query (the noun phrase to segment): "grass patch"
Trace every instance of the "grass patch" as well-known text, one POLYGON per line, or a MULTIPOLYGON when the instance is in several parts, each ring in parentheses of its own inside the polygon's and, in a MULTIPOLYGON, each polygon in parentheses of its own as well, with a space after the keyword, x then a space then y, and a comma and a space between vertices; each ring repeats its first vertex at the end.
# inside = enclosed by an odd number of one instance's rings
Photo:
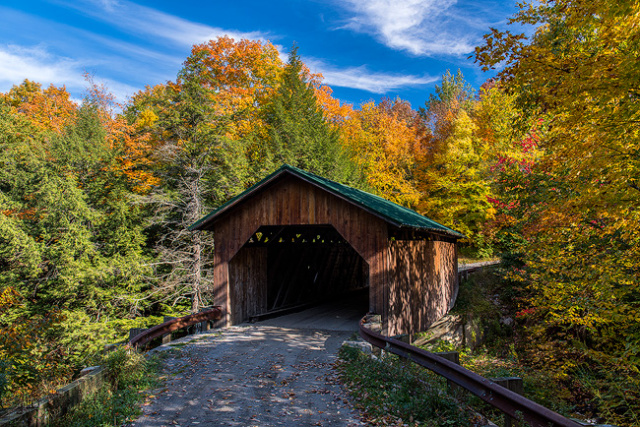
POLYGON ((353 348, 344 347, 340 350, 337 368, 343 385, 347 388, 355 407, 363 412, 365 421, 375 426, 400 425, 437 427, 444 426, 472 426, 479 420, 462 404, 447 392, 446 384, 443 379, 409 362, 400 361, 395 355, 387 354, 381 359, 374 359, 353 348))
POLYGON ((63 417, 51 423, 52 427, 93 427, 120 426, 141 414, 140 405, 145 397, 142 391, 157 385, 158 357, 147 360, 142 354, 124 347, 121 347, 106 356, 103 363, 107 371, 108 381, 95 393, 84 400, 63 417))

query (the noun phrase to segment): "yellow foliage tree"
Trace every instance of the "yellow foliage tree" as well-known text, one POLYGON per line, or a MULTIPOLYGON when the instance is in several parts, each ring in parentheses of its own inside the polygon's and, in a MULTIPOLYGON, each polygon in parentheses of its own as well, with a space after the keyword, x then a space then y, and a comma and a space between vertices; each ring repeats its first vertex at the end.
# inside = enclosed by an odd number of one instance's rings
MULTIPOLYGON (((638 399, 638 361, 640 357, 640 299, 638 289, 640 278, 640 120, 638 97, 640 93, 640 44, 640 3, 578 0, 543 0, 524 4, 511 22, 536 26, 532 36, 495 30, 485 36, 486 44, 476 49, 476 57, 486 70, 499 64, 504 67, 500 74, 503 86, 516 97, 526 117, 542 117, 548 130, 540 139, 540 156, 531 172, 515 170, 509 176, 509 188, 505 195, 520 204, 524 269, 517 271, 529 285, 529 308, 534 309, 541 329, 540 340, 571 344, 572 351, 607 364, 603 372, 626 376, 625 386, 619 389, 626 397, 614 392, 602 397, 605 409, 615 407, 610 421, 623 423, 638 417, 628 405, 620 405, 620 400, 638 399)), ((580 360, 572 356, 572 364, 580 360)))
POLYGON ((411 173, 414 162, 413 148, 416 144, 420 134, 416 127, 404 120, 399 113, 398 108, 394 109, 393 106, 403 104, 400 100, 384 102, 378 106, 373 102, 363 104, 360 111, 350 111, 348 116, 344 117, 341 124, 341 136, 343 143, 353 154, 355 162, 364 172, 368 186, 376 193, 387 199, 406 206, 413 206, 419 201, 419 194, 411 180, 411 173))

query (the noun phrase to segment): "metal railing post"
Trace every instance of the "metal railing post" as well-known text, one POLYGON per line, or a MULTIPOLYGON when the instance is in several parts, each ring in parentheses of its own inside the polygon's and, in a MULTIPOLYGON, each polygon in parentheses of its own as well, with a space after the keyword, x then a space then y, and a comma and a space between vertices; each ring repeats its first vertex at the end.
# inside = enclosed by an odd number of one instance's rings
MULTIPOLYGON (((497 378, 490 378, 493 382, 521 395, 523 394, 523 382, 522 378, 516 377, 501 377, 497 378)), ((521 424, 520 420, 515 419, 507 414, 505 414, 504 427, 512 427, 515 420, 515 425, 520 426, 521 424)))

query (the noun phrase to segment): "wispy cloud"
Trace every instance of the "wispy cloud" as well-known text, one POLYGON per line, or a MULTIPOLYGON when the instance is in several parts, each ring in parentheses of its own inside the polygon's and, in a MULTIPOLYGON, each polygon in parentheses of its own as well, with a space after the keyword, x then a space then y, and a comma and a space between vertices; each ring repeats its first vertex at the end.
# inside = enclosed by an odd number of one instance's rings
POLYGON ((106 10, 110 11, 110 12, 115 10, 119 5, 119 2, 116 0, 95 0, 95 3, 99 4, 100 6, 106 10))
POLYGON ((80 0, 71 2, 65 1, 60 2, 96 19, 106 22, 123 31, 134 34, 166 40, 178 45, 188 46, 226 35, 235 39, 253 39, 266 40, 266 34, 259 32, 244 32, 205 25, 194 22, 125 0, 80 0))
POLYGON ((473 27, 485 27, 481 25, 472 25, 479 20, 465 15, 462 10, 454 8, 458 0, 407 0, 403 1, 389 0, 341 0, 337 4, 347 9, 351 15, 346 24, 340 28, 373 35, 382 43, 393 49, 405 51, 421 56, 444 55, 459 55, 471 52, 479 37, 478 31, 468 31, 473 27))
POLYGON ((328 65, 320 60, 305 58, 305 62, 312 72, 321 73, 324 78, 324 82, 330 86, 344 87, 348 88, 364 90, 373 93, 380 94, 384 94, 390 91, 411 87, 418 87, 428 85, 440 79, 438 77, 396 74, 391 73, 371 72, 364 66, 357 67, 339 68, 328 65))
POLYGON ((72 82, 83 81, 82 74, 76 61, 68 58, 54 57, 40 47, 25 47, 14 45, 0 46, 0 90, 6 90, 15 84, 27 79, 45 84, 64 85, 74 84, 72 82))
MULTIPOLYGON (((51 54, 41 47, 28 47, 13 45, 0 46, 0 92, 6 92, 14 85, 19 84, 26 79, 40 83, 45 87, 51 84, 58 86, 64 86, 76 95, 83 93, 87 85, 84 76, 85 71, 82 64, 77 61, 51 54)), ((138 90, 134 87, 111 79, 96 76, 95 81, 100 84, 104 84, 118 101, 124 101, 138 90)))

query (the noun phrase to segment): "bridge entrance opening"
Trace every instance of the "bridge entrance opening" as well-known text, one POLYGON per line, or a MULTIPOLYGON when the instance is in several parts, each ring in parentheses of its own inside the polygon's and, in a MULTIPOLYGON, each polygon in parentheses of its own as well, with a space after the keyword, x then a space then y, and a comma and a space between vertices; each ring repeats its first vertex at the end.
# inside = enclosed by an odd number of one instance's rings
POLYGON ((292 226, 262 226, 255 232, 229 264, 232 317, 233 323, 255 320, 261 320, 314 307, 322 309, 316 314, 331 313, 338 317, 354 311, 361 317, 369 310, 369 290, 368 265, 349 243, 330 225, 296 225, 292 226))

